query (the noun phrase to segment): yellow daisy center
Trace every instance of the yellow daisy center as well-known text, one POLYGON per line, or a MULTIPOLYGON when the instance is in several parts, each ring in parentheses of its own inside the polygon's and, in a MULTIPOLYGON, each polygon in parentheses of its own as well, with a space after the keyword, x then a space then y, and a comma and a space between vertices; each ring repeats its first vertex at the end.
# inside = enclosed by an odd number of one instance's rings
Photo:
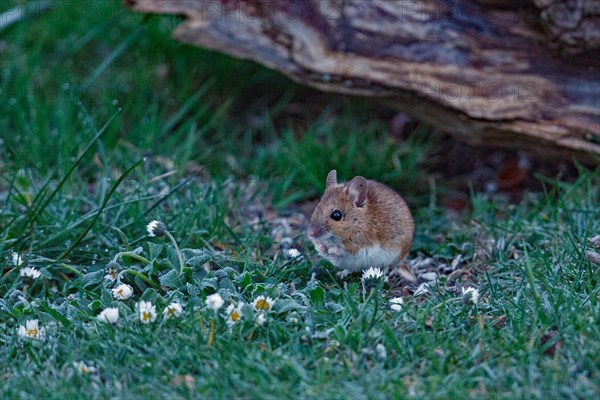
POLYGON ((270 307, 268 302, 265 300, 262 299, 257 302, 256 307, 259 310, 264 310, 268 311, 270 307))
POLYGON ((35 338, 38 336, 38 330, 34 328, 35 329, 29 329, 27 332, 27 336, 35 338))
POLYGON ((174 315, 176 312, 175 308, 168 308, 167 314, 170 315, 174 315))
POLYGON ((142 319, 145 321, 150 320, 151 316, 151 314, 149 312, 145 311, 142 314, 142 319))
POLYGON ((238 321, 240 318, 240 314, 236 311, 234 311, 231 315, 231 320, 234 321, 238 321))

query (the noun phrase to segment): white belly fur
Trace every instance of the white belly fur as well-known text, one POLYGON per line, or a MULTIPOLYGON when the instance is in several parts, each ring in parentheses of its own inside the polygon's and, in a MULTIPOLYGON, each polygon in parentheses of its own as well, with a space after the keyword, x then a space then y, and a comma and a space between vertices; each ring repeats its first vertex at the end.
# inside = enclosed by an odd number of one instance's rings
POLYGON ((398 258, 400 254, 397 250, 383 248, 378 245, 374 245, 360 250, 355 255, 348 253, 341 254, 337 257, 336 267, 354 272, 355 271, 359 271, 371 267, 378 267, 380 268, 388 266, 394 263, 398 258))

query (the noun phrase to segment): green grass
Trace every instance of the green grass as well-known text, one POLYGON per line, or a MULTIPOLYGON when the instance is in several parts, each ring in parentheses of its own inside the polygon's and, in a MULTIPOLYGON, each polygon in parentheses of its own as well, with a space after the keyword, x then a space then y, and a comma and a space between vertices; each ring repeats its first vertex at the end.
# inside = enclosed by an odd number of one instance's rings
MULTIPOLYGON (((600 280, 597 266, 586 260, 587 238, 600 233, 600 170, 579 169, 579 177, 570 183, 541 177, 547 192, 526 194, 518 205, 480 193, 471 194, 472 208, 455 220, 437 206, 446 184, 418 167, 433 144, 424 126, 401 143, 391 137, 377 109, 367 103, 316 94, 256 65, 183 45, 169 38, 178 18, 134 15, 115 2, 67 2, 0 30, 0 171, 0 398, 468 398, 597 398, 600 394, 600 280), (405 296, 402 312, 389 309, 392 292, 388 286, 365 291, 358 276, 340 282, 301 235, 292 237, 303 258, 286 260, 264 215, 291 216, 304 201, 314 199, 322 192, 325 174, 334 167, 343 180, 358 174, 382 180, 405 194, 415 216, 416 232, 411 258, 430 257, 447 264, 460 254, 462 275, 444 276, 427 296, 405 296), (224 318, 205 308, 205 297, 218 291, 228 303, 251 303, 260 294, 277 299, 264 325, 258 325, 249 305, 241 322, 229 329, 224 318), (104 274, 116 253, 137 251, 116 259, 124 281, 135 289, 132 299, 114 300, 104 274), (149 238, 144 228, 153 218, 165 222, 181 249, 187 266, 180 275, 177 255, 168 238, 149 238), (47 333, 44 342, 19 338, 18 326, 37 318, 47 333), (140 323, 134 308, 139 300, 153 301, 160 316, 150 325, 140 323), (164 322, 161 309, 176 298, 185 306, 182 318, 164 322), (96 317, 103 308, 118 306, 121 318, 116 327, 99 323, 96 317), (459 286, 477 286, 482 296, 477 306, 462 303, 459 286), (41 270, 42 275, 31 283, 18 275, 26 264, 41 270), (93 374, 80 374, 72 363, 82 361, 97 368, 93 374), (11 253, 18 252, 27 263, 14 267, 11 253), (377 345, 384 345, 387 357, 378 356, 377 345)), ((2 2, 1 12, 22 2, 2 2)))

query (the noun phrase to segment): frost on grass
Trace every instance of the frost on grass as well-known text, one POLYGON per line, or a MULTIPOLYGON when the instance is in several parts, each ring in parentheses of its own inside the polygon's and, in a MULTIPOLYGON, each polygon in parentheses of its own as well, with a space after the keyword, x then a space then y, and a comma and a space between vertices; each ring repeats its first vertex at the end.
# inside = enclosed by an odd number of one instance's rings
MULTIPOLYGON (((103 268, 81 276, 81 284, 88 291, 95 291, 97 287, 107 291, 112 296, 101 299, 105 307, 94 319, 103 324, 115 325, 122 320, 122 324, 138 323, 151 324, 160 318, 169 320, 182 317, 184 308, 179 301, 164 301, 164 297, 174 298, 166 294, 180 291, 178 297, 188 295, 200 286, 217 292, 205 297, 204 305, 195 303, 201 295, 185 299, 196 313, 212 312, 213 319, 204 319, 210 324, 208 343, 212 343, 212 338, 225 328, 231 328, 244 320, 254 324, 243 324, 242 329, 253 325, 255 329, 268 323, 272 326, 279 324, 296 327, 304 322, 311 302, 321 302, 329 296, 320 288, 315 292, 313 287, 302 289, 304 297, 287 295, 278 288, 285 283, 264 283, 264 274, 256 275, 257 282, 253 282, 255 274, 250 270, 236 276, 235 268, 225 267, 213 271, 202 268, 208 260, 207 256, 217 259, 222 256, 217 252, 206 249, 185 249, 181 253, 172 239, 172 247, 163 243, 149 243, 149 255, 144 254, 143 246, 131 251, 120 252, 103 268), (185 270, 176 268, 174 254, 180 258, 180 266, 186 264, 193 271, 202 271, 198 280, 186 275, 185 270), (131 311, 124 303, 120 310, 116 305, 120 301, 132 300, 138 291, 142 293, 143 300, 136 299, 135 310, 131 311), (271 297, 266 293, 278 293, 282 298, 271 297), (260 295, 255 296, 260 281, 260 295), (245 287, 239 284, 243 278, 245 287), (161 283, 153 287, 148 287, 154 283, 161 283), (274 311, 275 304, 281 307, 274 311), (187 257, 182 260, 182 253, 187 257)), ((46 331, 36 322, 30 322, 19 328, 19 335, 30 339, 43 340, 46 331)), ((371 286, 380 283, 386 276, 380 268, 370 268, 363 273, 361 280, 371 286)), ((146 226, 149 236, 173 236, 160 221, 154 220, 146 226)), ((299 263, 306 262, 298 250, 290 247, 282 250, 286 260, 293 259, 299 263)), ((22 276, 39 277, 39 271, 28 267, 19 271, 22 276)), ((402 298, 390 300, 390 307, 394 310, 401 309, 402 298)), ((84 375, 88 366, 82 360, 76 367, 84 375)), ((327 306, 332 305, 343 309, 343 305, 328 301, 327 306)), ((161 325, 155 325, 152 329, 161 329, 161 325)), ((320 332, 330 332, 325 329, 320 332)))
POLYGON ((429 283, 421 283, 414 293, 414 296, 418 296, 426 294, 430 292, 431 291, 429 283))
MULTIPOLYGON (((202 323, 209 325, 205 331, 207 344, 211 345, 216 335, 232 332, 231 327, 238 326, 242 329, 255 329, 268 324, 273 328, 285 326, 301 329, 312 304, 326 304, 328 310, 343 310, 343 305, 335 302, 322 287, 309 286, 289 291, 285 289, 286 282, 272 280, 266 283, 262 271, 249 269, 239 274, 233 266, 225 266, 215 270, 203 268, 211 259, 219 261, 228 260, 221 250, 205 249, 186 249, 180 252, 173 240, 171 245, 159 242, 149 242, 146 255, 143 247, 121 252, 104 266, 81 275, 79 282, 92 299, 99 299, 104 307, 98 315, 92 318, 100 323, 110 325, 139 323, 148 325, 153 329, 164 329, 162 324, 150 325, 158 319, 169 320, 184 317, 184 304, 188 304, 202 323), (175 255, 179 258, 180 266, 184 265, 190 269, 176 268, 175 255), (202 299, 202 289, 215 292, 202 299), (135 309, 131 310, 125 302, 135 300, 135 309), (199 314, 210 314, 210 318, 202 318, 199 314), (134 298, 138 292, 143 300, 134 298), (182 300, 171 301, 174 297, 182 300), (267 294, 276 293, 278 297, 267 294)), ((34 320, 18 328, 19 336, 29 339, 43 340, 46 331, 34 320)), ((362 281, 369 285, 382 283, 386 276, 380 268, 370 268, 363 273, 362 281)), ((173 237, 163 224, 155 220, 146 226, 149 236, 173 237)), ((285 260, 294 259, 298 266, 308 261, 296 249, 286 248, 284 260, 274 257, 274 262, 284 262, 289 265, 285 260)), ((82 376, 92 372, 89 364, 80 360, 75 366, 82 376)), ((23 276, 38 277, 39 271, 33 268, 22 268, 19 273, 23 276)), ((401 306, 402 298, 390 300, 390 308, 395 310, 401 306)), ((308 332, 331 332, 324 326, 312 327, 308 332)))

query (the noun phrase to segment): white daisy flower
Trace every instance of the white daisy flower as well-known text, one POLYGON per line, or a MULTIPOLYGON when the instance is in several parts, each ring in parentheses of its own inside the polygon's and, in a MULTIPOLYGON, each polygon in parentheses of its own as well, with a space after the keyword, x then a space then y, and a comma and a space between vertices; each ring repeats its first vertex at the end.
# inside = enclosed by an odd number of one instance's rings
POLYGON ((363 283, 369 280, 378 280, 384 277, 384 273, 383 272, 380 268, 376 268, 370 267, 370 268, 364 271, 361 279, 363 283))
POLYGON ((21 277, 35 279, 37 279, 41 274, 36 268, 32 267, 25 267, 21 269, 19 273, 21 277))
POLYGON ((107 308, 102 311, 97 317, 98 320, 103 323, 108 324, 115 324, 118 322, 119 318, 119 312, 118 308, 114 307, 115 308, 107 308))
POLYGON ((166 226, 161 222, 157 220, 154 220, 147 224, 146 229, 150 237, 161 236, 165 235, 166 226))
POLYGON ((207 308, 211 309, 212 310, 217 311, 224 305, 224 301, 222 297, 217 293, 216 293, 206 297, 206 300, 205 300, 207 308))
POLYGON ((125 284, 121 284, 115 288, 111 290, 113 295, 115 299, 120 300, 127 300, 132 297, 133 293, 133 288, 129 285, 125 284))
POLYGON ((395 311, 400 311, 402 310, 402 306, 404 303, 403 298, 401 297, 397 297, 389 300, 390 306, 391 309, 395 311))
POLYGON ((266 313, 264 312, 259 312, 255 319, 256 323, 261 326, 265 323, 267 319, 266 317, 266 313))
POLYGON ((17 253, 16 252, 12 252, 11 256, 12 262, 15 266, 19 267, 24 261, 21 256, 17 253))
POLYGON ((183 308, 180 303, 176 302, 171 302, 168 306, 167 305, 163 311, 163 315, 165 319, 169 319, 176 318, 181 316, 183 312, 183 308))
POLYGON ((462 298, 464 303, 466 304, 471 303, 475 305, 478 303, 479 296, 479 292, 477 288, 470 287, 465 290, 464 288, 461 288, 462 292, 462 298))
POLYGON ((39 326, 39 322, 36 318, 32 320, 27 320, 25 325, 20 325, 18 329, 18 335, 23 338, 25 338, 42 341, 45 340, 45 328, 39 326))
POLYGON ((155 321, 157 317, 156 308, 151 302, 141 301, 138 304, 138 312, 140 321, 145 324, 148 324, 155 321))
POLYGON ((375 350, 377 355, 379 359, 384 360, 386 359, 387 355, 387 351, 384 345, 380 343, 376 345, 375 350))
POLYGON ((231 327, 240 321, 243 315, 242 308, 243 305, 240 303, 237 307, 233 304, 231 304, 227 307, 225 311, 227 319, 227 325, 231 327))
POLYGON ((96 373, 96 368, 90 365, 88 365, 83 361, 76 361, 78 362, 73 362, 73 365, 78 373, 81 375, 87 375, 96 373))
POLYGON ((274 300, 270 297, 266 297, 261 295, 256 298, 253 303, 253 306, 256 311, 266 311, 266 312, 270 311, 274 303, 274 300))

